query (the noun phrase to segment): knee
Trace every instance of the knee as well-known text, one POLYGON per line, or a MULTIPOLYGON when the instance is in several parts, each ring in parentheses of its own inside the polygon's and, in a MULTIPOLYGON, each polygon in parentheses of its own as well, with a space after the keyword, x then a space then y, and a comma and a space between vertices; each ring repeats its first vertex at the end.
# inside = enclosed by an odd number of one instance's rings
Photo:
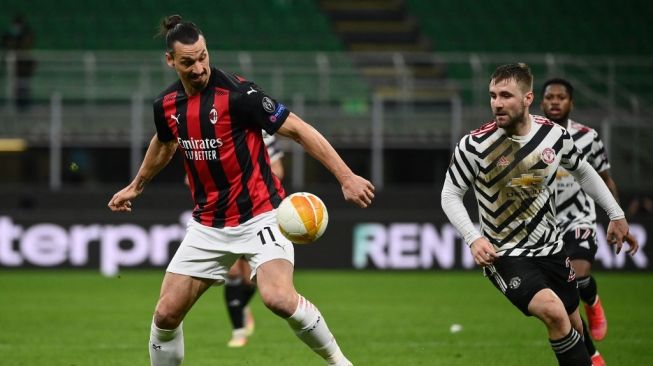
POLYGON ((533 314, 539 318, 550 328, 556 329, 560 329, 564 327, 569 321, 569 317, 563 304, 559 300, 555 300, 551 299, 542 302, 537 308, 537 313, 533 314))
POLYGON ((292 315, 296 309, 297 303, 297 294, 293 291, 287 290, 280 287, 276 287, 272 289, 263 290, 259 289, 262 300, 266 307, 276 314, 281 317, 286 318, 292 315))
POLYGON ((180 325, 183 319, 182 315, 175 311, 170 307, 164 304, 160 303, 156 305, 153 321, 156 326, 161 329, 169 329, 167 330, 176 329, 180 325))

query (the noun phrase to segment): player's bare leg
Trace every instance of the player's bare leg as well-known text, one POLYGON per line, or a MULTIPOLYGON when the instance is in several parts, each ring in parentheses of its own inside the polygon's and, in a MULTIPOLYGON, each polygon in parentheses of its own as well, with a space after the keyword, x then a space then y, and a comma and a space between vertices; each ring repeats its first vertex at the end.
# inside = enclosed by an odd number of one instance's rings
POLYGON ((226 304, 232 327, 232 337, 228 343, 228 347, 242 347, 246 345, 248 340, 248 336, 252 335, 254 330, 254 319, 251 311, 247 305, 255 293, 256 286, 250 279, 251 270, 249 264, 244 259, 238 259, 230 269, 228 273, 224 291, 226 304))
POLYGON ((298 337, 316 353, 326 360, 329 365, 348 366, 353 365, 343 354, 320 312, 314 305, 296 292, 293 283, 293 265, 288 261, 281 259, 276 259, 262 264, 257 269, 257 283, 260 295, 265 305, 277 315, 287 320, 290 326, 298 337))
POLYGON ((162 283, 160 297, 156 306, 152 324, 149 345, 150 360, 152 366, 176 366, 181 364, 184 356, 184 347, 182 322, 186 314, 201 295, 213 284, 215 280, 203 279, 166 272, 162 283))
POLYGON ((550 289, 544 289, 535 294, 528 307, 529 312, 541 320, 547 328, 550 342, 560 366, 591 366, 591 361, 584 344, 582 341, 582 326, 577 310, 570 315, 568 315, 563 303, 557 295, 550 289))

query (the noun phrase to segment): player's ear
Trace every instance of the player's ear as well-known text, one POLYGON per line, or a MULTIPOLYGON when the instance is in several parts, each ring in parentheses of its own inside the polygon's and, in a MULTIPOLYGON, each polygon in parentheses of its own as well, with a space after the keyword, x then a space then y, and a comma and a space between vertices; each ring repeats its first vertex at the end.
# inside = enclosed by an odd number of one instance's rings
POLYGON ((534 99, 534 95, 532 91, 528 91, 524 96, 524 104, 527 108, 528 107, 533 103, 534 99))
POLYGON ((167 52, 165 53, 166 61, 166 62, 169 67, 174 68, 174 57, 171 53, 167 52))

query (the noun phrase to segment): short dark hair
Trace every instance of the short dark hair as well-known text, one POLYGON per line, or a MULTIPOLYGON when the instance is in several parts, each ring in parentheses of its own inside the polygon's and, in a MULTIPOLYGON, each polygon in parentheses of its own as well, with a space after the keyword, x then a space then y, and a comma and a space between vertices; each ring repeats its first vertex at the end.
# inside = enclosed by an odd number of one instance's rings
POLYGON ((202 31, 192 22, 182 22, 182 17, 179 15, 171 15, 164 18, 161 22, 158 35, 165 37, 167 52, 172 53, 173 51, 173 46, 176 41, 186 45, 193 44, 198 40, 200 35, 203 35, 202 31))
POLYGON ((568 80, 561 78, 553 78, 548 80, 543 84, 542 89, 542 95, 546 94, 545 93, 546 88, 550 85, 561 85, 565 87, 570 100, 573 100, 573 95, 574 89, 572 85, 568 80))
POLYGON ((533 76, 530 69, 528 65, 524 63, 515 63, 513 64, 507 64, 497 67, 491 76, 490 82, 496 83, 501 81, 513 79, 519 84, 526 86, 527 91, 532 91, 533 81, 533 76))

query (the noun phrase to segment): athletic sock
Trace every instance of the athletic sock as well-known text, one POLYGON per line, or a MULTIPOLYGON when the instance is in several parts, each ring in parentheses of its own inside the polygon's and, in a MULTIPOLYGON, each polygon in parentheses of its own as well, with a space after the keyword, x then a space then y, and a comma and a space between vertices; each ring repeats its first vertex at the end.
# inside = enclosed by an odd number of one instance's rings
POLYGON ((241 302, 243 303, 243 307, 246 307, 251 299, 254 295, 256 291, 256 285, 252 284, 244 284, 243 282, 242 287, 241 302))
POLYGON ((149 351, 151 363, 152 366, 176 366, 181 365, 184 355, 184 348, 183 329, 181 323, 176 329, 170 330, 160 329, 152 321, 149 343, 149 351))
POLYGON ((552 347, 560 366, 592 366, 591 360, 581 336, 573 327, 568 335, 567 335, 561 339, 555 340, 550 340, 551 347, 552 347))
POLYGON ((287 320, 290 326, 298 337, 316 353, 324 359, 331 365, 351 365, 344 355, 341 351, 335 339, 318 309, 311 303, 299 294, 299 299, 297 308, 293 314, 287 320))
POLYGON ((597 285, 595 279, 591 276, 577 278, 578 287, 578 291, 581 299, 584 303, 591 305, 595 304, 597 293, 597 285))
POLYGON ((581 318, 583 327, 583 341, 590 356, 594 355, 597 351, 592 340, 586 324, 585 320, 581 318))
POLYGON ((244 285, 240 279, 233 281, 228 281, 225 286, 225 300, 227 307, 229 316, 233 329, 240 329, 245 327, 244 322, 243 310, 246 304, 243 300, 244 285))

